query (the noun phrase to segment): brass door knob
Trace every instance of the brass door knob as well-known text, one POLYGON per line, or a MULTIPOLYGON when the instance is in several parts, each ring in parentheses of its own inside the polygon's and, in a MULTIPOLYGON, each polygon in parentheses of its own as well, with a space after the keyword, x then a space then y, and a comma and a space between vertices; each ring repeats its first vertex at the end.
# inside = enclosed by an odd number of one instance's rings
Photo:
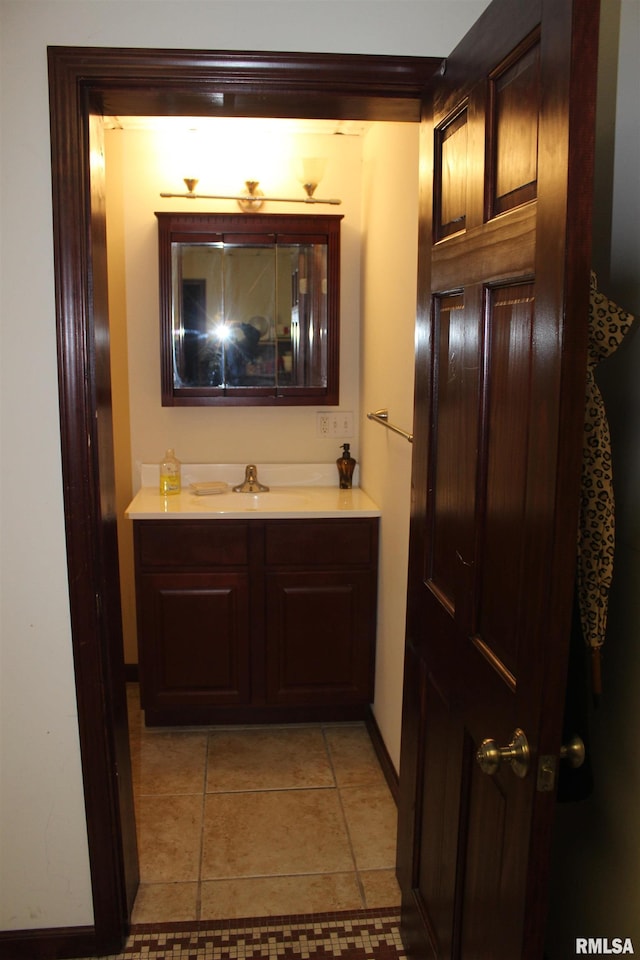
POLYGON ((495 774, 503 762, 508 763, 516 776, 524 778, 529 770, 530 756, 530 749, 525 733, 518 727, 514 732, 511 741, 507 747, 499 747, 493 739, 484 739, 476 752, 476 759, 483 773, 490 775, 495 774))
POLYGON ((583 765, 585 758, 585 744, 579 736, 575 736, 566 744, 561 746, 560 751, 560 755, 561 759, 566 759, 572 768, 578 768, 583 765))

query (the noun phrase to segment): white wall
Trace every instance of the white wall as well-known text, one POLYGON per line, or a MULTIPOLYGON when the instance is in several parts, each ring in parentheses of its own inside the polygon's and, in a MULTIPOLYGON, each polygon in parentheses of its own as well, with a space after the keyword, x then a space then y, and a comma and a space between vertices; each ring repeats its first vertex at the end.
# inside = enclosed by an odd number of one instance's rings
POLYGON ((90 924, 92 913, 70 642, 58 422, 46 45, 124 46, 280 50, 438 56, 446 54, 487 5, 485 0, 348 0, 332 4, 319 0, 210 0, 206 3, 183 0, 0 0, 0 85, 1 151, 0 210, 2 214, 0 308, 2 434, 1 509, 2 591, 0 614, 0 814, 0 928, 13 929, 90 924))

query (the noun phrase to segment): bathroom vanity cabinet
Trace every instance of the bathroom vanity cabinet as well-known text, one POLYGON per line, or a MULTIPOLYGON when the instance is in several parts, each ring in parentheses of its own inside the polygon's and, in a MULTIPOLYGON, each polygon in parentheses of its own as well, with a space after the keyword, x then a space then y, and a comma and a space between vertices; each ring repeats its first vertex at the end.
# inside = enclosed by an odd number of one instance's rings
POLYGON ((134 521, 141 698, 147 725, 340 720, 364 718, 373 699, 378 543, 378 518, 362 517, 344 519, 264 520, 156 520, 134 521))

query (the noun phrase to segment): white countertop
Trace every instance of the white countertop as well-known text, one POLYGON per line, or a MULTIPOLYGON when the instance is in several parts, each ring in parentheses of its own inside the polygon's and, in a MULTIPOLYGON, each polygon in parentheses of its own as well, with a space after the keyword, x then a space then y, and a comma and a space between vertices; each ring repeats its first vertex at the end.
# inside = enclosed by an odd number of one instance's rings
POLYGON ((381 512, 377 506, 362 489, 355 487, 350 490, 343 490, 336 486, 276 486, 266 493, 257 494, 228 492, 202 496, 191 492, 188 486, 183 488, 180 494, 165 497, 160 495, 157 486, 140 488, 125 513, 131 520, 170 519, 174 520, 209 519, 293 519, 316 518, 379 517, 381 512))

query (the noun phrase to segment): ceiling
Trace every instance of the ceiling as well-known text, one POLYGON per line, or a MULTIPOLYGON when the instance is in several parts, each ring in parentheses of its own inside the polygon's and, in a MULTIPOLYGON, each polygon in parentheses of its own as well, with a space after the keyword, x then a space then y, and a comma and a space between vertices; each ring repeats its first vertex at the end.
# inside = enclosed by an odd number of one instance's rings
POLYGON ((254 129, 258 125, 267 126, 272 130, 277 127, 282 134, 311 134, 357 136, 364 136, 372 122, 364 120, 291 119, 287 118, 204 117, 166 116, 105 116, 104 121, 107 128, 112 129, 150 131, 174 131, 178 133, 188 131, 220 130, 221 126, 236 127, 251 125, 254 129))

